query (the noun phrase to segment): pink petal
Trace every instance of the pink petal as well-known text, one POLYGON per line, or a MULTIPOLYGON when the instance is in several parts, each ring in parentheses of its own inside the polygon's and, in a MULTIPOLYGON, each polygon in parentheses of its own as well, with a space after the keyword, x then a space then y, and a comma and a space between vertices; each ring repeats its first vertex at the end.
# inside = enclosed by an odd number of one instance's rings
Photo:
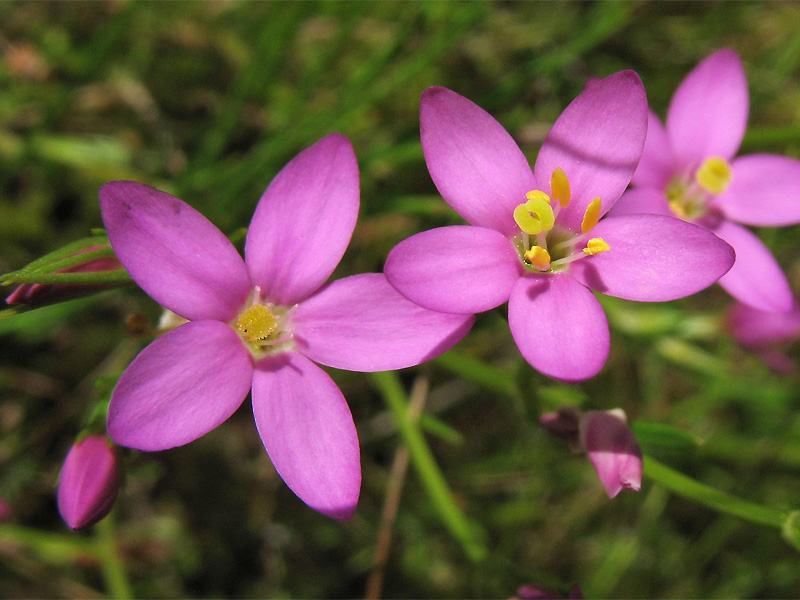
POLYGON ((420 114, 421 142, 428 169, 437 188, 447 203, 469 223, 496 230, 509 238, 520 231, 513 218, 514 207, 525 202, 525 194, 537 187, 527 159, 509 134, 492 116, 469 100, 446 88, 432 87, 424 92, 421 99, 420 114))
POLYGON ((644 88, 637 74, 632 71, 623 71, 605 78, 589 87, 568 106, 553 126, 539 153, 533 173, 539 183, 548 182, 556 168, 561 167, 568 177, 572 193, 572 202, 558 214, 558 224, 578 232, 588 204, 596 197, 601 197, 602 213, 607 212, 627 187, 640 159, 647 131, 647 102, 644 88))
POLYGON ((331 134, 299 154, 286 165, 270 184, 259 201, 248 232, 245 249, 246 262, 253 284, 261 286, 265 298, 280 305, 290 306, 309 296, 329 278, 347 248, 356 223, 359 206, 359 178, 357 162, 350 141, 342 134, 331 134))
POLYGON ((69 527, 74 530, 84 529, 96 523, 108 514, 116 499, 122 480, 122 473, 115 450, 105 435, 90 435, 73 445, 67 455, 59 479, 57 496, 59 512, 69 527))
POLYGON ((732 180, 728 189, 715 200, 715 205, 731 220, 750 225, 763 226, 782 226, 800 223, 800 161, 786 157, 768 154, 759 154, 739 157, 732 162, 732 180))
POLYGON ((166 193, 136 182, 113 181, 100 188, 100 201, 104 223, 114 252, 136 283, 161 305, 189 320, 202 319, 231 320, 250 294, 250 283, 244 263, 233 245, 212 223, 186 203, 166 193))
POLYGON ((610 346, 608 325, 603 309, 591 291, 568 274, 552 275, 530 275, 520 278, 512 291, 509 301, 509 324, 513 337, 523 356, 532 366, 547 376, 569 382, 585 380, 597 374, 606 362, 610 346))
POLYGON ((663 192, 654 188, 646 187, 628 189, 614 205, 608 217, 616 217, 631 214, 656 214, 670 217, 674 217, 675 215, 668 206, 666 197, 663 192))
POLYGON ((732 248, 709 231, 699 226, 671 217, 641 214, 606 218, 591 231, 591 236, 601 238, 610 245, 610 250, 579 260, 572 264, 570 272, 579 282, 601 293, 631 300, 654 302, 672 300, 693 294, 713 284, 731 268, 735 258, 732 248))
POLYGON ((142 351, 123 373, 112 395, 108 419, 108 433, 117 444, 147 451, 163 450, 191 442, 214 429, 232 415, 241 404, 249 391, 253 369, 251 356, 232 328, 216 321, 201 320, 187 323, 161 336, 142 351))
POLYGON ((730 271, 719 280, 720 285, 730 294, 739 301, 759 309, 778 312, 789 312, 793 304, 793 296, 786 277, 772 254, 758 237, 746 228, 727 221, 723 221, 711 229, 715 234, 730 244, 736 252, 736 261, 730 271))
POLYGON ((653 112, 649 110, 648 119, 647 134, 641 158, 632 179, 631 184, 637 187, 648 187, 663 191, 676 174, 676 167, 674 154, 665 128, 659 119, 653 112))
POLYGON ((298 350, 313 360, 335 368, 357 371, 379 371, 399 369, 419 364, 435 357, 452 347, 466 335, 474 321, 473 315, 440 313, 424 309, 403 297, 390 285, 382 274, 362 274, 335 281, 297 307, 291 316, 295 342, 298 350))
POLYGON ((347 520, 354 514, 360 492, 361 476, 359 444, 355 427, 349 408, 340 390, 326 373, 303 356, 293 352, 287 352, 263 359, 257 363, 253 379, 253 410, 259 434, 276 469, 285 482, 300 499, 313 509, 334 519, 347 520))
POLYGON ((800 305, 796 300, 791 311, 787 313, 760 310, 744 304, 736 303, 728 313, 728 325, 738 343, 745 347, 756 350, 764 348, 774 344, 779 344, 789 342, 800 337, 800 305))
POLYGON ((609 497, 614 498, 623 489, 639 491, 641 486, 643 467, 641 450, 633 433, 624 420, 616 411, 598 412, 590 411, 581 418, 581 439, 586 452, 596 471, 609 497))
POLYGON ((749 107, 749 98, 745 73, 739 56, 731 48, 724 48, 711 55, 698 64, 679 85, 671 101, 666 121, 666 128, 680 169, 696 168, 704 158, 715 156, 728 160, 736 154, 745 131, 749 107))
POLYGON ((399 243, 389 254, 384 269, 388 281, 407 298, 428 309, 454 313, 476 313, 492 309, 507 301, 512 287, 524 270, 518 254, 512 242, 497 231, 480 227, 452 226, 429 230, 415 235, 399 243))

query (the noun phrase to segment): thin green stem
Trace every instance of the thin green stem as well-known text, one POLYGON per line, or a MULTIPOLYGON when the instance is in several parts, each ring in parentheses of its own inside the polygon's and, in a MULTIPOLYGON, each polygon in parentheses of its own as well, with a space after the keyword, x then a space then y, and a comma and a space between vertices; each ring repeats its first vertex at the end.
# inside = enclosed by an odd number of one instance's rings
POLYGON ((123 562, 119 553, 115 533, 115 528, 112 513, 96 525, 96 544, 99 550, 98 554, 101 562, 102 572, 110 598, 129 599, 134 597, 130 582, 123 562))
POLYGON ((735 516, 756 524, 777 528, 783 530, 790 516, 790 513, 746 501, 701 483, 662 464, 651 457, 646 455, 644 462, 644 475, 648 477, 674 493, 721 512, 735 516))
POLYGON ((408 401, 407 396, 395 372, 380 372, 370 374, 374 384, 384 398, 395 419, 400 435, 407 447, 414 467, 434 506, 449 530, 460 543, 468 557, 474 561, 482 560, 487 554, 486 547, 476 534, 476 527, 469 522, 459 507, 426 441, 419 424, 409 417, 408 410, 408 401))
POLYGON ((132 282, 129 274, 123 268, 110 271, 72 273, 46 273, 18 271, 7 275, 1 284, 6 285, 27 283, 50 284, 82 284, 111 285, 128 283, 132 282))

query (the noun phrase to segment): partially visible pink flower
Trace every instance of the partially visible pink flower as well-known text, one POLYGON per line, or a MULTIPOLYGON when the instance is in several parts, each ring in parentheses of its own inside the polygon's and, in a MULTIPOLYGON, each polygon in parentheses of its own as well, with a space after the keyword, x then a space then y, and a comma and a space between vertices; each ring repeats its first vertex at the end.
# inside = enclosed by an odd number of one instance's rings
POLYGON ((359 205, 358 164, 348 139, 333 133, 299 154, 275 177, 259 201, 247 234, 244 261, 229 240, 197 211, 177 198, 139 183, 119 181, 106 184, 100 191, 102 214, 113 249, 135 282, 161 305, 189 321, 171 330, 146 347, 124 372, 112 395, 107 428, 115 443, 148 451, 162 450, 189 443, 220 425, 235 412, 251 391, 256 427, 275 468, 290 488, 311 508, 336 519, 349 519, 355 511, 361 484, 359 444, 351 413, 341 392, 329 375, 314 363, 355 371, 385 371, 417 365, 445 351, 460 340, 472 325, 472 316, 443 314, 423 309, 398 294, 381 274, 361 274, 324 285, 343 255, 355 227, 359 205))
MULTIPOLYGON (((76 284, 21 284, 6 299, 6 304, 23 304, 35 306, 39 306, 61 302, 92 294, 107 289, 108 286, 88 284, 84 285, 76 284)), ((120 269, 122 266, 116 257, 104 257, 90 260, 80 264, 55 271, 57 273, 77 273, 110 271, 120 269)), ((84 254, 107 246, 95 245, 74 254, 84 254)))
POLYGON ((583 600, 584 597, 579 586, 572 586, 570 593, 566 598, 550 588, 536 584, 527 584, 520 587, 517 591, 517 595, 509 600, 583 600))
POLYGON ((759 355, 765 363, 777 372, 786 374, 795 370, 796 366, 795 361, 783 351, 790 343, 800 338, 800 304, 795 300, 792 310, 787 313, 780 313, 769 311, 763 311, 741 303, 735 304, 728 313, 727 324, 737 342, 743 347, 759 355))
POLYGON ((792 308, 792 293, 786 278, 776 260, 758 237, 742 225, 765 226, 782 226, 800 223, 800 160, 771 154, 736 155, 744 135, 749 109, 749 100, 746 77, 741 61, 733 50, 725 48, 707 57, 690 72, 676 90, 668 110, 665 128, 655 114, 650 113, 647 137, 642 158, 632 180, 632 189, 624 194, 612 211, 613 216, 647 213, 677 216, 707 228, 732 245, 736 252, 736 263, 718 282, 738 301, 763 310, 789 312, 792 308))
POLYGON ((422 96, 420 113, 422 146, 430 175, 446 202, 472 225, 444 227, 419 233, 398 244, 389 254, 384 271, 390 283, 405 296, 427 309, 457 313, 480 313, 508 302, 509 326, 524 359, 545 375, 567 381, 580 381, 595 375, 604 366, 609 350, 609 331, 604 311, 592 291, 638 301, 663 301, 683 297, 709 286, 730 268, 734 257, 732 248, 704 229, 660 214, 601 219, 627 186, 639 160, 646 135, 647 104, 643 86, 634 71, 623 71, 592 84, 567 107, 547 136, 532 171, 525 156, 505 129, 483 109, 449 89, 430 87, 422 96))
POLYGON ((66 457, 59 480, 57 496, 59 511, 64 521, 73 530, 83 529, 94 525, 109 513, 116 499, 122 480, 122 473, 115 449, 105 435, 90 435, 73 445, 66 457))
POLYGON ((540 418, 540 423, 552 434, 567 440, 573 452, 585 452, 588 456, 610 498, 614 498, 623 489, 640 491, 643 468, 642 453, 633 433, 627 424, 626 414, 621 409, 583 412, 573 407, 564 407, 556 412, 543 414, 540 418))

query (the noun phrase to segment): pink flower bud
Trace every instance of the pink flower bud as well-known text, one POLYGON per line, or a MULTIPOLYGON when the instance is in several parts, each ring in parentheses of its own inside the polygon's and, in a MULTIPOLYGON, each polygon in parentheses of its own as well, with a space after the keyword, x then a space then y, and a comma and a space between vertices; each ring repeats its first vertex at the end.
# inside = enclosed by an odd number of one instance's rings
POLYGON ((566 406, 559 408, 556 412, 542 414, 540 417, 540 424, 551 434, 567 441, 571 450, 575 453, 579 453, 583 451, 579 438, 579 422, 582 412, 578 408, 571 406, 566 406))
MULTIPOLYGON (((23 304, 39 306, 60 302, 92 294, 107 289, 107 285, 79 284, 31 284, 27 283, 18 286, 6 299, 6 304, 23 304)), ((123 268, 116 257, 105 257, 95 259, 76 265, 55 271, 59 273, 77 273, 110 271, 123 268)), ((76 255, 82 254, 107 247, 101 245, 89 247, 74 254, 76 255)))
POLYGON ((609 497, 614 498, 623 488, 639 492, 641 485, 643 464, 641 450, 632 431, 628 426, 625 414, 621 409, 601 412, 590 411, 582 415, 579 422, 580 440, 602 483, 609 497))
POLYGON ((91 435, 73 445, 66 457, 59 480, 57 497, 59 510, 63 519, 72 530, 84 529, 96 523, 108 514, 112 507, 120 487, 122 478, 122 473, 114 447, 104 435, 91 435))

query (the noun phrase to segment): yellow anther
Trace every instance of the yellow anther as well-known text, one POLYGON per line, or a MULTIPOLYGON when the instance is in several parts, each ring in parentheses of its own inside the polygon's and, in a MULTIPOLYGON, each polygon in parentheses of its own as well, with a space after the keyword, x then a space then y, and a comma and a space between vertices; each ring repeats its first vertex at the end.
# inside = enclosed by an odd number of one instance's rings
POLYGON ((555 219, 554 213, 548 201, 549 197, 540 192, 547 200, 533 193, 539 190, 535 190, 526 194, 529 198, 525 204, 518 205, 514 210, 513 215, 516 222, 522 231, 530 235, 536 235, 544 231, 549 231, 553 227, 555 219))
POLYGON ((558 202, 563 207, 567 207, 571 199, 571 192, 569 182, 565 172, 559 166, 553 173, 550 181, 551 191, 554 200, 558 202))
POLYGON ((526 193, 526 198, 529 200, 543 200, 549 204, 551 201, 551 197, 544 192, 540 190, 532 190, 526 193))
POLYGON ((686 209, 682 200, 671 200, 668 202, 668 206, 673 213, 678 217, 685 220, 688 216, 686 209))
POLYGON ((249 307, 240 313, 236 323, 238 329, 244 339, 249 342, 255 342, 267 339, 274 333, 278 326, 278 319, 270 310, 267 306, 257 304, 249 307))
POLYGON ((695 179, 700 186, 711 194, 718 195, 725 191, 732 179, 732 172, 730 166, 724 159, 717 157, 712 157, 705 160, 695 174, 695 179))
POLYGON ((601 212, 601 199, 597 197, 589 204, 585 212, 581 225, 582 234, 588 232, 596 226, 599 220, 601 212))
POLYGON ((551 257, 548 251, 539 246, 534 246, 525 252, 524 256, 526 260, 539 269, 545 272, 550 266, 551 257))
POLYGON ((591 238, 588 242, 586 248, 582 249, 584 253, 591 256, 610 250, 610 245, 601 238, 591 238))

